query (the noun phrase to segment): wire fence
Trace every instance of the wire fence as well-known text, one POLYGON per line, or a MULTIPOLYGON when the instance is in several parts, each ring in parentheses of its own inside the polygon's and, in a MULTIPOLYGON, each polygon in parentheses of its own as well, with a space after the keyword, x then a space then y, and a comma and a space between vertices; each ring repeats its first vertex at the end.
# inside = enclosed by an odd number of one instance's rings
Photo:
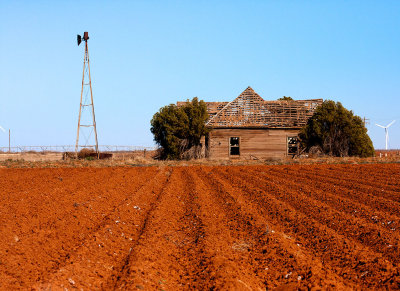
MULTIPOLYGON (((0 147, 0 153, 30 153, 28 152, 37 153, 54 152, 58 153, 65 152, 75 152, 75 146, 71 145, 58 145, 54 146, 22 146, 4 147, 0 147)), ((99 151, 107 153, 108 152, 126 152, 147 151, 153 151, 157 149, 156 147, 131 146, 104 145, 99 145, 99 151)), ((95 149, 95 146, 79 146, 78 151, 84 148, 89 149, 95 149)))

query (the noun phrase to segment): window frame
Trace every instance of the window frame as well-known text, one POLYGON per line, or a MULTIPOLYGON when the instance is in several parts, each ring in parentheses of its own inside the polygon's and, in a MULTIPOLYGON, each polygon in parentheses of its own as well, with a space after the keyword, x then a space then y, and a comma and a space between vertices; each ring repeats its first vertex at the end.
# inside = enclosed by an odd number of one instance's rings
POLYGON ((298 136, 288 135, 286 137, 286 141, 287 149, 286 151, 288 156, 296 156, 294 155, 298 154, 299 138, 298 136), (294 143, 289 143, 290 139, 294 139, 297 141, 294 143), (294 148, 296 149, 295 152, 290 152, 290 149, 294 149, 294 148))
POLYGON ((240 149, 241 145, 241 138, 238 136, 232 136, 234 137, 229 137, 228 141, 229 149, 228 147, 229 152, 229 156, 232 157, 240 157, 241 153, 240 149), (238 140, 237 145, 233 145, 232 147, 232 143, 231 140, 235 138, 239 139, 238 140), (232 154, 232 148, 237 148, 238 150, 238 154, 232 154))

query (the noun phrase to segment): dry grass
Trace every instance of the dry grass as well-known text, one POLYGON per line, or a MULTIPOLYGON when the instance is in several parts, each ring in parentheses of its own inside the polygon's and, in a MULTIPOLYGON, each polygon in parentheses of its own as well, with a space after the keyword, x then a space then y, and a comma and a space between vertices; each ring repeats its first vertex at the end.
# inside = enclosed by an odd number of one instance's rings
POLYGON ((293 159, 289 158, 285 159, 257 160, 213 160, 203 159, 184 161, 163 161, 155 160, 149 157, 134 156, 128 158, 116 160, 117 159, 93 160, 71 160, 49 161, 40 161, 8 160, 0 162, 0 168, 51 168, 70 167, 74 168, 89 167, 126 167, 149 166, 157 166, 161 167, 166 166, 180 166, 203 165, 224 165, 228 166, 233 165, 283 165, 298 164, 302 165, 315 164, 354 164, 377 163, 400 163, 400 156, 396 156, 365 158, 348 157, 344 158, 332 157, 305 158, 299 159, 293 159))

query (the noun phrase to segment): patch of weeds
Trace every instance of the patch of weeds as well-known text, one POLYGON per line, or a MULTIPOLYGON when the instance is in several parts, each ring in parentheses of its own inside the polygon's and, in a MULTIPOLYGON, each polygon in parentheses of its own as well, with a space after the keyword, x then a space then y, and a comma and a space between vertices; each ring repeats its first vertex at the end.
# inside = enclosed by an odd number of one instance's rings
POLYGON ((166 280, 162 278, 161 278, 158 283, 159 283, 160 286, 161 284, 160 289, 160 290, 164 291, 165 289, 164 290, 161 286, 165 284, 166 284, 166 280))

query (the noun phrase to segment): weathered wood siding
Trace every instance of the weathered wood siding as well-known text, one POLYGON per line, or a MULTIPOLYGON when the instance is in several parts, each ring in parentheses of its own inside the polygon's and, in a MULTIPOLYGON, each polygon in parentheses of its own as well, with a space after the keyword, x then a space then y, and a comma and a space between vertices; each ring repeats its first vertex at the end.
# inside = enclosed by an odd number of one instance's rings
POLYGON ((270 158, 283 158, 287 156, 287 136, 296 136, 300 130, 292 129, 230 129, 214 128, 209 136, 209 141, 207 155, 210 159, 222 159, 237 158, 246 159, 257 158, 261 159, 270 158), (240 137, 240 156, 234 156, 230 157, 230 147, 229 145, 230 137, 240 137))

